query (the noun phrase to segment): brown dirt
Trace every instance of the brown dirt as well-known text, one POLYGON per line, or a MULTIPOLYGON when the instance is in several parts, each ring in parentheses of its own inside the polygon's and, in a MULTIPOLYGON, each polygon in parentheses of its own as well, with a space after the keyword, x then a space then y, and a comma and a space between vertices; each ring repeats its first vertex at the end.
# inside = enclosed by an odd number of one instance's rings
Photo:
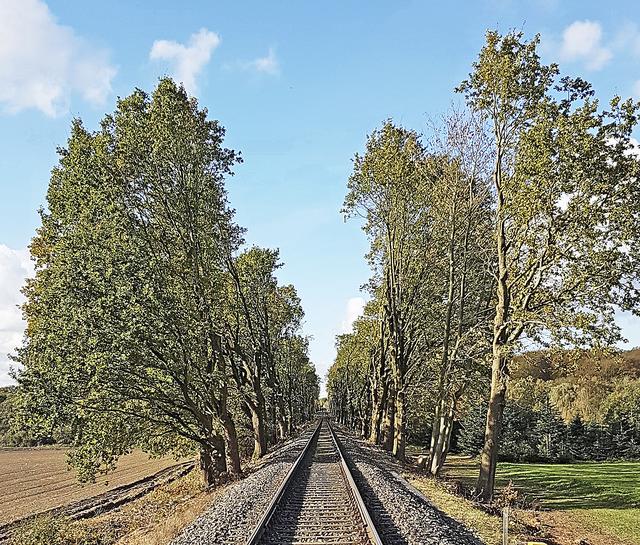
POLYGON ((175 464, 172 458, 152 459, 142 452, 135 452, 121 458, 115 471, 91 484, 81 484, 76 481, 75 473, 69 470, 66 463, 67 450, 62 448, 20 449, 0 449, 0 525, 13 521, 31 514, 59 507, 80 500, 101 494, 114 488, 134 482, 175 464))

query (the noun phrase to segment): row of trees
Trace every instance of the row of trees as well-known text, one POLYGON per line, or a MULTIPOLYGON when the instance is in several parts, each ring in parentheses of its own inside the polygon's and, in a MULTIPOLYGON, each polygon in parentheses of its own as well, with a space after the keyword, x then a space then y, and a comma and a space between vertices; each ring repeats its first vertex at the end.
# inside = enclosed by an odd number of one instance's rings
MULTIPOLYGON (((531 352, 513 362, 500 446, 500 457, 515 460, 545 460, 556 461, 572 459, 640 459, 640 364, 637 359, 638 350, 618 354, 590 352, 589 353, 564 351, 557 353, 531 352)), ((486 401, 478 398, 478 403, 461 416, 454 447, 463 453, 476 454, 481 450, 486 410, 486 401)))
MULTIPOLYGON (((640 423, 633 414, 613 415, 603 423, 585 422, 579 415, 567 423, 561 416, 558 410, 548 401, 537 410, 521 405, 514 401, 506 405, 500 444, 500 459, 512 461, 530 461, 563 462, 575 460, 603 461, 608 459, 615 460, 637 460, 640 456, 640 423)), ((461 423, 461 429, 456 445, 459 452, 474 456, 479 454, 483 446, 483 432, 487 406, 480 405, 463 416, 461 423)))
POLYGON ((153 454, 187 454, 197 447, 206 484, 212 483, 223 473, 240 474, 243 439, 250 432, 255 458, 314 414, 319 380, 308 357, 307 339, 301 336, 302 306, 293 286, 278 284, 279 252, 255 247, 244 250, 243 230, 234 221, 223 184, 241 155, 223 146, 224 128, 170 79, 161 80, 152 97, 139 90, 118 102, 115 112, 105 117, 98 132, 90 132, 76 119, 66 149, 59 149, 60 164, 53 170, 47 196, 47 210, 41 210, 42 224, 30 246, 37 273, 25 288, 27 326, 24 343, 18 354, 19 422, 34 434, 50 435, 60 426, 69 430, 75 448, 71 459, 84 480, 113 467, 119 457, 137 447, 153 454))
POLYGON ((345 215, 360 217, 370 242, 370 301, 352 333, 338 338, 338 355, 328 377, 329 404, 337 417, 403 459, 409 422, 427 405, 431 430, 429 470, 437 476, 449 450, 454 420, 488 390, 477 494, 487 500, 492 496, 510 369, 514 358, 531 344, 582 348, 614 344, 621 336, 613 320, 616 307, 637 311, 640 224, 639 163, 631 134, 637 123, 638 104, 614 98, 606 111, 601 108, 590 85, 580 78, 561 77, 557 65, 543 65, 538 55, 538 38, 528 41, 519 33, 490 32, 468 79, 456 90, 466 98, 466 108, 448 115, 424 137, 389 121, 369 136, 364 155, 356 155, 344 207, 345 215))

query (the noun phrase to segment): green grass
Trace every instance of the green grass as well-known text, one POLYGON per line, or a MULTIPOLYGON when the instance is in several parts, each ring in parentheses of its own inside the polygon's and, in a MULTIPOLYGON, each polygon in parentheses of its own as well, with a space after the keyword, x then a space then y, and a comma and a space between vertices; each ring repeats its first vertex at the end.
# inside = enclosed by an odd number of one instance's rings
MULTIPOLYGON (((607 532, 630 543, 640 544, 640 462, 586 462, 570 464, 503 463, 498 464, 496 483, 499 488, 512 481, 520 494, 537 503, 544 509, 565 512, 585 526, 601 532, 607 532)), ((477 476, 478 460, 454 456, 448 460, 445 470, 446 475, 473 485, 477 476)))
MULTIPOLYGON (((539 500, 542 507, 549 509, 597 509, 640 508, 640 462, 587 462, 571 464, 499 463, 496 478, 497 486, 502 487, 510 481, 531 499, 539 500)), ((477 460, 453 457, 446 469, 446 474, 460 479, 472 485, 477 475, 477 460)))

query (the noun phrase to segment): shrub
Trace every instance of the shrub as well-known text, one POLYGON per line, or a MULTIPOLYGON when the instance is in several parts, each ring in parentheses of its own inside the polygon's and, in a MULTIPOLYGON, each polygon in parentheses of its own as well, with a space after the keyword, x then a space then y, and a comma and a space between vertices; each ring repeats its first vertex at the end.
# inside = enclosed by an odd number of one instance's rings
POLYGON ((105 541, 98 535, 90 533, 86 530, 72 524, 66 519, 49 515, 37 516, 17 526, 12 535, 8 545, 106 545, 105 541))

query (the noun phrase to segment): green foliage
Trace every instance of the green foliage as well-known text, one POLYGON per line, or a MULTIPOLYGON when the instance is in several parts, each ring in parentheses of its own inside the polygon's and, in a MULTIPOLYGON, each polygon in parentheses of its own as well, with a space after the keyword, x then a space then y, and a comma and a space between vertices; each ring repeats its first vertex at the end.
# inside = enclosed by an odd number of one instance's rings
POLYGON ((614 97, 606 110, 601 108, 589 83, 579 78, 561 77, 557 65, 543 65, 538 54, 539 35, 528 42, 521 32, 500 33, 491 30, 468 78, 457 90, 465 95, 469 108, 486 120, 493 137, 490 147, 493 156, 492 183, 495 194, 494 254, 495 296, 496 302, 492 346, 492 378, 485 445, 477 489, 485 500, 491 499, 511 359, 522 349, 523 340, 563 347, 592 347, 612 345, 621 339, 614 320, 616 308, 640 312, 640 292, 638 285, 640 221, 637 177, 640 167, 631 135, 638 121, 639 103, 614 97))
POLYGON ((620 338, 613 319, 616 306, 637 311, 638 294, 636 279, 638 265, 636 252, 638 231, 638 188, 635 182, 640 165, 633 151, 632 132, 637 123, 638 103, 613 97, 608 109, 602 110, 590 85, 580 78, 560 77, 557 65, 542 65, 538 54, 539 36, 527 42, 521 33, 513 32, 502 35, 490 30, 469 79, 460 85, 470 107, 488 120, 494 135, 493 145, 496 161, 493 177, 497 198, 496 238, 500 264, 498 302, 500 319, 498 345, 509 354, 516 352, 518 342, 524 334, 530 339, 551 341, 557 345, 592 346, 612 344, 620 338))
POLYGON ((57 443, 68 443, 70 439, 68 426, 63 426, 58 429, 46 431, 47 430, 41 430, 37 433, 20 424, 23 419, 19 418, 22 410, 19 393, 14 385, 6 387, 0 387, 0 446, 15 447, 26 447, 46 445, 57 443))
MULTIPOLYGON (((541 461, 564 462, 572 460, 585 461, 620 460, 637 460, 640 456, 640 429, 630 424, 627 419, 610 420, 603 424, 592 422, 584 422, 578 415, 567 424, 548 400, 536 409, 512 401, 505 409, 499 452, 501 460, 512 461, 541 461)), ((467 414, 462 420, 462 430, 457 443, 459 452, 471 455, 478 455, 483 445, 486 407, 481 407, 467 414)))
POLYGON ((368 137, 364 155, 356 155, 343 210, 347 216, 359 216, 365 219, 363 227, 370 240, 368 259, 373 273, 367 287, 372 299, 363 319, 356 321, 354 334, 340 336, 337 341, 338 355, 329 375, 328 389, 331 409, 341 420, 389 447, 399 457, 403 456, 406 427, 410 421, 412 439, 432 433, 442 452, 446 451, 455 412, 477 392, 473 382, 480 384, 485 375, 483 363, 487 348, 486 320, 491 316, 486 247, 491 235, 491 198, 486 181, 486 137, 480 120, 459 112, 453 112, 426 138, 388 121, 368 137), (432 403, 421 394, 427 391, 436 392, 432 403))
MULTIPOLYGON (((47 209, 41 211, 42 225, 30 246, 37 274, 25 287, 27 331, 19 359, 23 366, 19 376, 23 423, 34 434, 70 427, 74 449, 71 460, 83 480, 92 480, 97 473, 112 469, 119 457, 137 447, 153 454, 181 455, 200 449, 207 474, 225 469, 227 453, 235 471, 240 471, 235 419, 246 417, 233 398, 237 395, 231 376, 234 329, 240 322, 230 317, 249 312, 257 322, 258 307, 235 308, 233 275, 244 231, 234 222, 224 183, 240 159, 238 152, 223 147, 225 129, 170 79, 162 79, 151 96, 139 90, 118 102, 115 112, 103 119, 100 129, 92 134, 74 120, 67 147, 59 150, 60 160, 52 175, 47 196, 47 209)), ((276 327, 296 330, 294 312, 302 313, 293 288, 277 288, 289 292, 288 308, 269 309, 269 320, 279 311, 283 316, 276 327)), ((277 252, 253 250, 266 257, 271 274, 277 260, 277 252)))
POLYGON ((476 456, 481 452, 484 442, 484 435, 486 420, 486 404, 478 404, 465 414, 461 421, 461 427, 457 442, 459 452, 472 456, 476 456))

